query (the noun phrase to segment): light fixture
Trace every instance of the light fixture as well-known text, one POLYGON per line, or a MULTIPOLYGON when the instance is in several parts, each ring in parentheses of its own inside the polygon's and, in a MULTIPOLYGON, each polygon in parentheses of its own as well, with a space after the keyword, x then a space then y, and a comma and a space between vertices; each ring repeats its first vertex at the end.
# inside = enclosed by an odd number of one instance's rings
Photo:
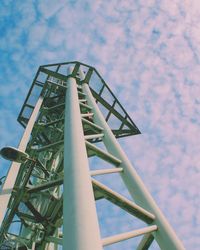
POLYGON ((26 153, 16 148, 12 147, 5 147, 1 149, 0 154, 2 157, 8 160, 20 163, 24 163, 25 161, 29 159, 29 155, 26 153))
POLYGON ((42 163, 42 162, 37 159, 30 158, 28 154, 16 148, 8 146, 1 149, 0 154, 4 159, 20 163, 24 163, 28 160, 34 162, 32 163, 37 163, 37 167, 41 169, 45 174, 47 176, 49 176, 49 172, 48 171, 42 163))

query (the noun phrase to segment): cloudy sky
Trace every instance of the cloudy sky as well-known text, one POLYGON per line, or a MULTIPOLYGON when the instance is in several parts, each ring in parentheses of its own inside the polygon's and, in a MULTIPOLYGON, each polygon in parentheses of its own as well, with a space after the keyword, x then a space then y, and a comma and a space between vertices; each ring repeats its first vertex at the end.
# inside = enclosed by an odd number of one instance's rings
MULTIPOLYGON (((16 120, 33 78, 39 65, 66 61, 77 60, 94 66, 98 70, 130 115, 143 134, 121 140, 121 144, 148 188, 187 249, 199 250, 200 241, 200 178, 199 161, 200 144, 199 140, 200 130, 200 6, 199 0, 131 0, 91 1, 43 0, 39 1, 1 0, 0 5, 0 146, 11 145, 16 146, 23 131, 16 120)), ((118 217, 118 223, 113 217, 119 213, 114 209, 112 215, 100 214, 102 231, 102 235, 108 235, 115 226, 126 222, 122 229, 132 228, 127 226, 131 218, 118 217)), ((112 246, 105 249, 120 249, 123 245, 128 250, 135 246, 132 240, 119 245, 112 246)), ((8 163, 1 159, 0 164, 0 176, 4 175, 9 167, 8 163)))

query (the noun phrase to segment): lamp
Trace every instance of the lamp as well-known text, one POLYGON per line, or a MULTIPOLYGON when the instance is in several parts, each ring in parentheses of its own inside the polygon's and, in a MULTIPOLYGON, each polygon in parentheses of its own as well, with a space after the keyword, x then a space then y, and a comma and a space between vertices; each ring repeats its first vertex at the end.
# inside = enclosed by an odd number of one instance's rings
POLYGON ((16 148, 8 146, 1 149, 0 154, 4 159, 20 163, 23 163, 29 160, 33 162, 38 164, 39 165, 38 167, 44 172, 46 176, 49 176, 49 172, 48 171, 42 163, 37 159, 33 159, 28 157, 30 156, 26 153, 16 148))
POLYGON ((19 163, 23 163, 27 160, 29 159, 29 155, 26 153, 16 148, 12 147, 5 147, 1 149, 0 154, 1 156, 7 160, 14 161, 19 163))

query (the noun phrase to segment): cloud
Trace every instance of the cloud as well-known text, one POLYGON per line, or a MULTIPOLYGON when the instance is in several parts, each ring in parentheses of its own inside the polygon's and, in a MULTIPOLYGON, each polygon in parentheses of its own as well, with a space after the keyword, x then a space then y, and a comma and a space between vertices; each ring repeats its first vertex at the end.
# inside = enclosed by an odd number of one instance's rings
MULTIPOLYGON (((24 100, 34 75, 39 65, 72 60, 79 60, 92 65, 96 67, 143 133, 142 135, 120 140, 123 147, 155 199, 188 249, 198 250, 200 243, 198 235, 200 231, 198 218, 200 197, 198 193, 199 187, 199 153, 200 147, 198 136, 200 132, 199 99, 200 88, 199 81, 200 70, 199 65, 199 1, 177 0, 170 3, 166 0, 158 1, 111 1, 107 2, 97 1, 50 1, 37 2, 6 1, 0 2, 0 28, 1 32, 0 45, 1 56, 0 61, 1 83, 0 98, 1 144, 17 144, 21 133, 16 121, 17 115, 24 100)), ((113 225, 111 221, 103 222, 113 227, 119 224, 114 218, 119 213, 113 208, 113 225)), ((112 182, 113 187, 125 193, 125 188, 116 180, 112 182)), ((124 248, 132 249, 132 241, 124 248)), ((121 249, 116 245, 111 249, 121 249)), ((101 214, 101 220, 105 215, 101 214)))
POLYGON ((43 18, 48 19, 55 15, 56 15, 57 12, 65 5, 66 5, 66 1, 62 0, 57 0, 55 5, 54 1, 43 0, 45 1, 39 1, 39 3, 37 7, 43 18))

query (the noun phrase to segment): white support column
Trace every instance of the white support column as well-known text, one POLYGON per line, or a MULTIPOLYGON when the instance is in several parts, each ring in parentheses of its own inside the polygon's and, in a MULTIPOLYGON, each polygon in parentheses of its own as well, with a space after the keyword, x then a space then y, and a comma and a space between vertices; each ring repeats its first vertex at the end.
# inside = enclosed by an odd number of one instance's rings
POLYGON ((156 217, 155 221, 152 223, 158 225, 158 230, 153 234, 161 249, 164 250, 183 250, 185 249, 181 242, 176 235, 174 231, 167 221, 145 186, 144 185, 141 179, 123 151, 121 147, 104 118, 95 101, 92 95, 87 83, 84 83, 82 86, 83 91, 86 95, 87 100, 89 105, 93 108, 94 117, 94 121, 100 126, 104 129, 104 135, 103 140, 108 151, 116 157, 120 159, 123 162, 118 166, 123 168, 121 175, 130 193, 134 199, 137 203, 139 205, 150 212, 154 214, 156 217))
POLYGON ((102 246, 99 229, 94 198, 87 155, 81 119, 76 80, 71 77, 69 77, 67 83, 65 114, 64 143, 64 189, 63 204, 64 208, 63 215, 63 225, 64 229, 63 240, 63 249, 78 250, 102 250, 102 246))
MULTIPOLYGON (((21 163, 13 162, 12 163, 3 186, 0 195, 0 227, 4 218, 13 188, 20 168, 21 163)), ((31 132, 32 130, 36 120, 41 106, 43 101, 43 98, 44 97, 40 96, 31 115, 20 142, 18 147, 20 151, 25 151, 30 138, 31 132)))

